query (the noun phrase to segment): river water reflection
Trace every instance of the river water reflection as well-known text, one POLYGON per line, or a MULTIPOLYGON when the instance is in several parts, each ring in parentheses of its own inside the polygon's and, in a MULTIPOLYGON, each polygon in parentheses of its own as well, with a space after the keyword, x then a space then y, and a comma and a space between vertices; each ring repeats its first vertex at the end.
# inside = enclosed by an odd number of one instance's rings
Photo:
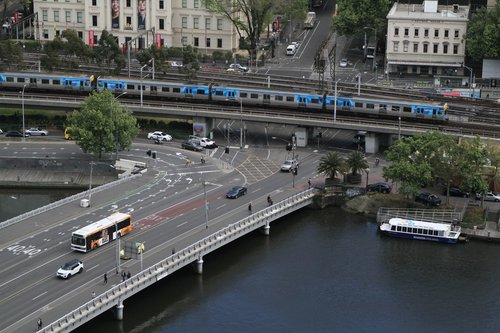
POLYGON ((112 332, 143 333, 190 332, 420 332, 494 332, 499 330, 500 286, 500 265, 499 244, 477 242, 451 245, 384 237, 377 233, 377 227, 371 218, 347 214, 336 207, 323 210, 305 209, 272 224, 269 237, 256 232, 204 258, 204 275, 198 276, 188 267, 168 277, 140 294, 124 302, 124 321, 115 322, 110 311, 74 332, 108 333, 112 332))

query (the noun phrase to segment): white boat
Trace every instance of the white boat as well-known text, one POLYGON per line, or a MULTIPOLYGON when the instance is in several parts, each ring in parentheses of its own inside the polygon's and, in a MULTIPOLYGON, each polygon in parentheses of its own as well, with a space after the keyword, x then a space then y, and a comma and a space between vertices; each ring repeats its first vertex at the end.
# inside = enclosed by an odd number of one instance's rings
POLYGON ((382 223, 379 228, 381 232, 387 235, 396 237, 422 240, 426 240, 447 243, 457 243, 461 232, 461 227, 446 223, 439 223, 411 220, 412 219, 392 218, 387 222, 382 223))

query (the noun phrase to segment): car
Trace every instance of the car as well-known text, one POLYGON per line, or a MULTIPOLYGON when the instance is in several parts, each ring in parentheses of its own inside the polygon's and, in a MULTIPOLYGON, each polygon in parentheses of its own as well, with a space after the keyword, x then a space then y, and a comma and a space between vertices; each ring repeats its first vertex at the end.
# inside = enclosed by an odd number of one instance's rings
MULTIPOLYGON (((23 137, 23 135, 23 134, 19 131, 13 130, 9 131, 7 131, 5 135, 5 137, 23 137)), ((30 135, 26 134, 24 136, 28 136, 30 135)))
POLYGON ((239 64, 230 64, 229 69, 232 69, 236 71, 244 72, 248 72, 248 68, 239 64))
MULTIPOLYGON (((470 193, 462 190, 460 188, 456 187, 450 187, 449 190, 449 195, 452 196, 468 198, 470 195, 470 193)), ((446 195, 447 193, 447 189, 445 188, 447 187, 443 188, 443 195, 446 195)))
POLYGON ((295 159, 288 159, 290 160, 285 160, 281 166, 280 170, 284 172, 290 172, 292 169, 300 167, 299 166, 299 162, 295 159))
POLYGON ((367 187, 367 191, 369 192, 373 192, 390 193, 392 189, 392 188, 391 184, 383 182, 378 182, 380 183, 369 184, 367 187))
POLYGON ((48 135, 48 131, 47 130, 43 130, 39 128, 30 128, 26 130, 25 133, 31 136, 44 136, 48 135))
POLYGON ((348 67, 349 63, 348 59, 344 58, 340 60, 339 66, 342 67, 348 67))
POLYGON ((200 145, 193 141, 186 141, 181 143, 181 148, 189 150, 197 151, 198 152, 203 150, 203 146, 202 148, 200 145))
MULTIPOLYGON (((500 196, 498 193, 490 192, 485 194, 484 195, 484 201, 500 202, 500 196)), ((476 194, 476 198, 477 200, 481 200, 483 197, 480 193, 476 194)))
POLYGON ((83 271, 84 267, 83 262, 77 259, 74 259, 66 263, 58 269, 57 273, 57 277, 64 278, 62 279, 67 279, 74 275, 79 273, 83 271))
POLYGON ((226 197, 227 198, 231 199, 235 199, 247 193, 247 188, 242 186, 236 186, 227 192, 226 197))
MULTIPOLYGON (((205 137, 203 138, 199 138, 199 145, 204 148, 209 149, 213 149, 218 147, 218 146, 214 141, 209 139, 205 137)), ((192 139, 195 140, 197 139, 192 139)))
POLYGON ((0 135, 4 134, 4 133, 0 128, 0 135))
POLYGON ((441 203, 441 199, 437 196, 434 194, 427 192, 421 192, 415 197, 415 201, 417 202, 421 202, 427 206, 439 206, 441 203))
POLYGON ((170 141, 172 140, 172 136, 163 132, 159 131, 154 131, 156 132, 152 132, 148 133, 147 138, 151 140, 170 141))
POLYGON ((175 68, 179 68, 183 67, 183 65, 178 63, 175 61, 166 61, 166 62, 170 67, 175 68))

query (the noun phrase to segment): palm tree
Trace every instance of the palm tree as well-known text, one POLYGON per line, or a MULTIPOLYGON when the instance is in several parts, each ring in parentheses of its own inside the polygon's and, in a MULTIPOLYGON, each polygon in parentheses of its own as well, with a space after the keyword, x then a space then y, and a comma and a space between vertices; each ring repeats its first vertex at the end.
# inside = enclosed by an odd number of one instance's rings
POLYGON ((358 151, 353 151, 349 157, 346 161, 347 166, 350 171, 351 169, 351 174, 347 177, 349 182, 356 183, 360 183, 361 181, 361 175, 359 172, 362 170, 366 170, 369 166, 364 154, 358 151))
POLYGON ((331 152, 321 158, 317 169, 318 173, 324 173, 327 178, 335 179, 335 177, 338 172, 343 173, 346 171, 346 167, 344 158, 340 154, 336 152, 331 152))

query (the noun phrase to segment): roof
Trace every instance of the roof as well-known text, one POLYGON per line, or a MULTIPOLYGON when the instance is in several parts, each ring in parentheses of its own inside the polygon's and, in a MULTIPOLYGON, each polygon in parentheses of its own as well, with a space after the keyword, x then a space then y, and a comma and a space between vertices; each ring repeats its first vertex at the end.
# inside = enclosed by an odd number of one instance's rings
MULTIPOLYGON (((414 19, 437 20, 441 20, 468 21, 469 9, 471 8, 467 5, 458 5, 458 7, 454 7, 450 0, 449 5, 433 5, 434 1, 425 1, 418 4, 412 4, 396 2, 387 15, 387 19, 414 19)), ((434 2, 437 4, 437 1, 434 2)))
POLYGON ((397 218, 392 218, 389 220, 389 224, 393 225, 397 225, 411 227, 418 227, 426 229, 447 231, 451 229, 451 225, 446 223, 441 223, 427 222, 407 219, 397 218))

